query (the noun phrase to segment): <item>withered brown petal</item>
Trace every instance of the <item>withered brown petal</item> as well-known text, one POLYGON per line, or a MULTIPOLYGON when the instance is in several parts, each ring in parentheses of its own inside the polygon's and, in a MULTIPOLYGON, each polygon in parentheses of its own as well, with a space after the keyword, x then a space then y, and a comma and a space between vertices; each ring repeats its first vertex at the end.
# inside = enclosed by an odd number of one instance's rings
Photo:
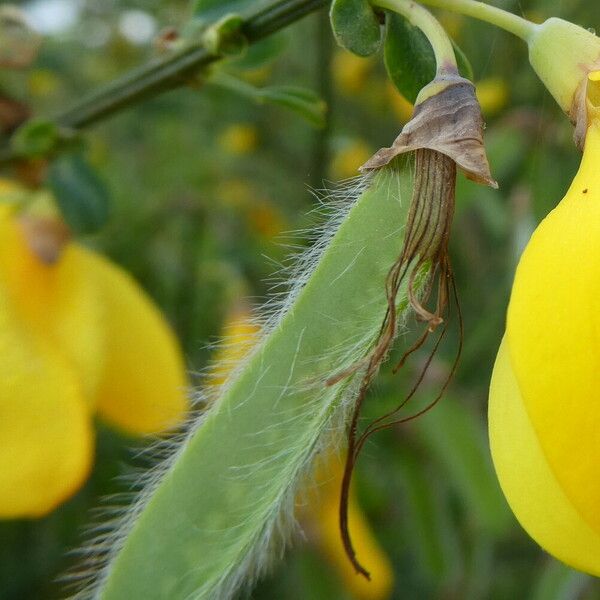
POLYGON ((428 98, 416 106, 413 117, 404 127, 400 134, 389 148, 382 148, 361 167, 362 172, 381 168, 398 155, 419 149, 430 149, 441 153, 451 158, 464 173, 472 180, 497 188, 497 182, 492 178, 483 143, 483 134, 484 124, 479 104, 476 98, 474 85, 469 81, 459 76, 451 76, 440 92, 428 98))

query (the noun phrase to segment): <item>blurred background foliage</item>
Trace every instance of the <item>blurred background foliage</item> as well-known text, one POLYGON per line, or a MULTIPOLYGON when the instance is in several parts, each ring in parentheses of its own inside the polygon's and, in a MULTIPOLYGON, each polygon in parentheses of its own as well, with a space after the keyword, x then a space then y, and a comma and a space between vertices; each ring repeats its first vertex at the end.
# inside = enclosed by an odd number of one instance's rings
MULTIPOLYGON (((316 91, 328 104, 327 125, 317 129, 298 115, 277 106, 261 105, 222 86, 198 81, 109 119, 85 135, 85 154, 111 193, 111 217, 101 232, 82 239, 131 271, 161 306, 179 335, 196 383, 200 382, 224 323, 244 298, 260 305, 291 246, 303 245, 315 223, 313 189, 350 176, 378 148, 391 142, 410 115, 410 106, 387 81, 380 57, 362 60, 335 48, 325 14, 308 17, 241 62, 226 67, 253 85, 301 85, 316 91)), ((524 44, 489 26, 441 12, 443 23, 471 60, 487 122, 486 141, 492 170, 501 189, 481 188, 460 177, 451 249, 465 323, 465 346, 459 369, 442 403, 421 419, 373 437, 360 460, 356 475, 359 499, 380 544, 394 566, 394 599, 600 599, 598 581, 551 561, 520 529, 501 495, 492 469, 486 438, 486 396, 492 364, 503 330, 505 310, 516 260, 534 227, 564 194, 580 160, 571 140, 571 127, 529 68, 524 44)), ((37 0, 19 3, 45 36, 38 59, 24 71, 0 71, 0 102, 39 115, 51 115, 93 89, 160 52, 154 40, 161 29, 184 24, 190 8, 185 0, 37 0)), ((37 521, 0 522, 0 598, 6 600, 59 598, 61 586, 54 580, 75 560, 66 553, 76 547, 91 510, 103 496, 125 490, 120 478, 137 463, 129 449, 140 442, 123 437, 99 423, 96 467, 85 488, 53 514, 37 521)), ((257 600, 345 600, 353 597, 311 540, 310 530, 251 594, 257 600)), ((505 0, 497 4, 536 20, 558 15, 590 28, 600 23, 597 4, 584 0, 505 0)), ((370 396, 365 417, 374 417, 399 403, 425 360, 425 354, 398 376, 384 370, 370 396)), ((420 395, 426 398, 440 385, 452 361, 452 344, 437 356, 420 395)), ((20 172, 21 179, 35 179, 35 174, 20 172)))

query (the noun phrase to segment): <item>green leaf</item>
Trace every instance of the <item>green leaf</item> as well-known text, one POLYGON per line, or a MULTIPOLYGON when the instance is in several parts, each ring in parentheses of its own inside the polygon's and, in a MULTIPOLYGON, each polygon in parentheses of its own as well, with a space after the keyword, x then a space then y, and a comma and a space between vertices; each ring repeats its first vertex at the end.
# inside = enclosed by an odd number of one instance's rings
POLYGON ((483 424, 472 411, 448 396, 432 410, 414 422, 414 426, 431 453, 447 472, 449 482, 463 498, 476 523, 485 531, 495 535, 505 534, 513 521, 511 515, 500 489, 492 464, 483 424))
POLYGON ((215 70, 209 78, 210 83, 221 86, 260 104, 267 103, 282 106, 295 112, 317 127, 324 127, 327 106, 320 96, 313 91, 299 86, 272 86, 259 88, 222 70, 215 70))
POLYGON ((420 90, 435 77, 436 69, 435 58, 430 43, 420 29, 412 25, 405 19, 399 15, 388 13, 386 17, 386 35, 384 49, 384 61, 390 79, 403 96, 412 103, 414 103, 420 90))
POLYGON ((260 95, 266 102, 288 108, 303 117, 316 127, 323 127, 325 123, 327 107, 325 102, 321 99, 319 95, 313 91, 305 88, 294 86, 273 86, 262 88, 260 95))
MULTIPOLYGON (((412 25, 403 17, 396 14, 388 13, 386 17, 386 35, 384 47, 384 61, 389 77, 400 92, 410 102, 414 103, 421 89, 435 77, 436 71, 436 60, 430 43, 420 29, 412 25)), ((460 47, 453 41, 453 45, 459 71, 462 76, 470 80, 474 77, 472 67, 468 59, 460 47)))
POLYGON ((407 534, 407 539, 411 541, 411 550, 415 556, 415 565, 424 580, 439 585, 457 580, 461 572, 463 559, 457 531, 453 521, 451 506, 443 486, 431 473, 426 471, 420 459, 404 449, 398 449, 394 456, 394 465, 401 477, 407 534))
POLYGON ((58 157, 50 166, 48 177, 48 182, 64 218, 68 225, 76 232, 82 234, 93 233, 102 227, 108 219, 109 213, 109 196, 105 185, 95 172, 80 154, 68 154, 58 157))
POLYGON ((365 57, 376 53, 380 48, 382 35, 380 23, 372 7, 367 0, 333 0, 330 11, 330 17, 333 33, 338 44, 342 47, 357 55, 365 57))

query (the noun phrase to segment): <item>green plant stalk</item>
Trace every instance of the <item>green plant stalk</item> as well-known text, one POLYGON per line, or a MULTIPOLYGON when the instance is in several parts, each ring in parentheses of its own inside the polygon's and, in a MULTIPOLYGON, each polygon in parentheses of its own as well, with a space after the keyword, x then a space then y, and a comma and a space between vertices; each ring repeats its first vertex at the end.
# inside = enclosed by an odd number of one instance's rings
MULTIPOLYGON (((305 282, 302 275, 290 301, 249 356, 214 399, 213 406, 202 423, 190 435, 139 505, 130 513, 131 523, 120 534, 123 542, 109 552, 110 560, 89 595, 107 600, 146 599, 230 598, 241 584, 251 582, 268 561, 267 545, 279 553, 282 545, 276 543, 279 527, 292 517, 294 496, 314 454, 331 443, 332 437, 343 432, 345 417, 353 403, 363 370, 351 370, 366 355, 377 337, 386 311, 385 279, 403 244, 403 230, 412 193, 412 160, 403 157, 369 177, 368 185, 351 206, 305 282), (327 378, 347 370, 351 374, 328 386, 327 378)), ((406 307, 406 291, 400 293, 399 302, 406 307)))
MULTIPOLYGON (((200 43, 192 43, 181 50, 169 54, 166 58, 153 60, 148 64, 131 71, 85 98, 77 104, 56 116, 53 121, 61 129, 69 131, 78 130, 91 126, 123 110, 163 93, 186 85, 204 68, 221 59, 219 55, 213 54, 200 43)), ((259 41, 291 24, 327 4, 327 0, 279 0, 247 18, 244 23, 241 32, 249 44, 259 41)), ((17 157, 10 148, 2 148, 0 152, 0 164, 9 162, 17 157)))
POLYGON ((433 49, 437 67, 437 76, 443 75, 446 71, 454 73, 458 71, 456 59, 452 43, 444 29, 434 16, 427 10, 418 4, 411 0, 373 0, 371 5, 392 11, 402 15, 413 25, 419 28, 428 39, 433 49))
MULTIPOLYGON (((99 91, 66 112, 56 117, 57 124, 68 129, 79 129, 93 124, 116 112, 162 93, 186 84, 198 71, 221 58, 221 56, 212 54, 201 44, 193 44, 163 60, 154 62, 130 73, 99 91)), ((326 4, 326 0, 284 0, 274 3, 269 7, 249 17, 243 24, 242 33, 250 45, 287 26, 326 4)))
POLYGON ((537 26, 533 23, 512 13, 485 3, 472 0, 418 0, 423 4, 459 13, 463 15, 472 17, 490 23, 513 34, 527 42, 536 31, 537 26))
POLYGON ((567 21, 553 17, 538 25, 511 13, 476 0, 419 0, 424 4, 453 11, 491 23, 514 34, 527 43, 530 64, 545 86, 575 126, 575 143, 582 149, 587 129, 587 116, 588 108, 586 98, 589 74, 600 69, 600 39, 594 33, 567 21))

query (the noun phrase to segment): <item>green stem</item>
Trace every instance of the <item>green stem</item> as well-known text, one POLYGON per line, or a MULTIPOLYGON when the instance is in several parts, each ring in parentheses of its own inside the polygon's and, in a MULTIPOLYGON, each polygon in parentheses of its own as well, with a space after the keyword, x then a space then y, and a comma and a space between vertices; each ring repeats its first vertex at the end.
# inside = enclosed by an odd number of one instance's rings
POLYGON ((537 28, 535 24, 523 18, 499 8, 485 3, 472 0, 418 0, 424 4, 455 12, 487 22, 497 26, 515 35, 528 43, 537 28))
POLYGON ((411 24, 420 29, 427 38, 431 45, 435 56, 438 75, 448 71, 457 72, 457 64, 453 47, 451 42, 445 30, 437 20, 428 10, 411 0, 372 0, 373 6, 396 12, 405 17, 411 24))
MULTIPOLYGON (((71 108, 55 117, 54 121, 58 126, 67 130, 79 130, 92 125, 128 107, 133 106, 167 91, 183 86, 201 69, 222 58, 218 55, 212 54, 202 45, 194 44, 170 55, 166 59, 155 60, 126 74, 122 77, 100 89, 71 108)), ((250 45, 285 27, 327 4, 327 0, 275 0, 273 4, 254 13, 246 19, 241 31, 250 45)), ((19 158, 9 148, 0 149, 0 164, 19 158)))

